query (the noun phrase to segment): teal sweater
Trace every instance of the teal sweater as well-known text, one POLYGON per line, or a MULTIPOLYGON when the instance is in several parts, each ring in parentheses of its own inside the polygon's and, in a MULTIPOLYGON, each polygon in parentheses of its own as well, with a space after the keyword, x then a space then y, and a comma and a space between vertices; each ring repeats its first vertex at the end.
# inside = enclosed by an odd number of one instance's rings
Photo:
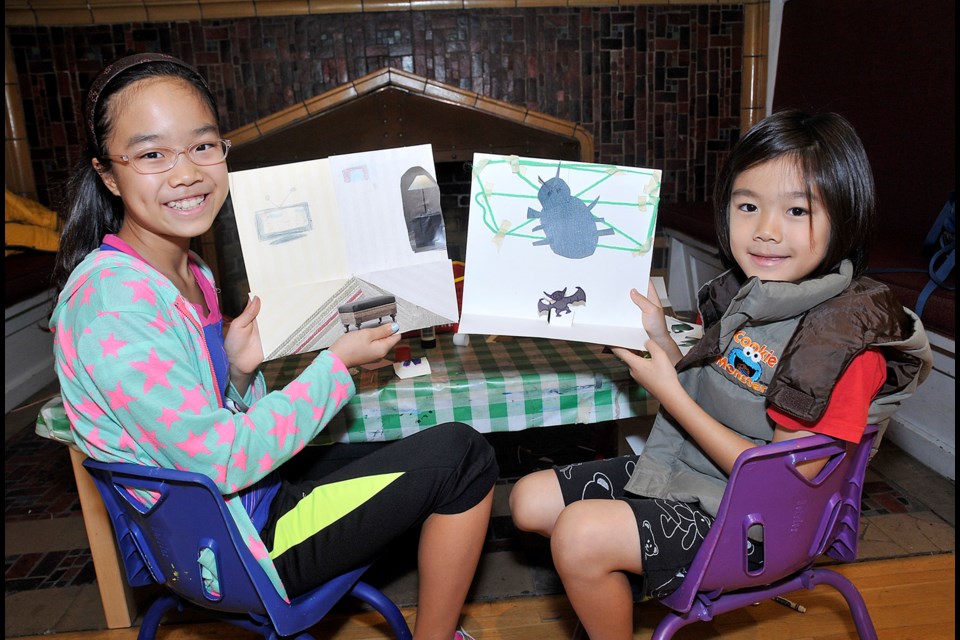
MULTIPOLYGON (((122 252, 96 250, 74 270, 59 297, 49 324, 55 335, 55 360, 64 404, 76 445, 91 458, 108 462, 121 462, 201 472, 215 481, 250 548, 283 597, 287 596, 270 557, 237 493, 264 477, 307 445, 355 393, 354 382, 342 362, 328 351, 321 352, 310 366, 284 388, 267 394, 262 374, 258 374, 244 397, 228 385, 227 397, 249 407, 245 413, 236 413, 224 407, 216 390, 213 367, 198 314, 170 280, 142 260, 122 252)), ((195 255, 190 255, 212 282, 211 272, 195 255)))

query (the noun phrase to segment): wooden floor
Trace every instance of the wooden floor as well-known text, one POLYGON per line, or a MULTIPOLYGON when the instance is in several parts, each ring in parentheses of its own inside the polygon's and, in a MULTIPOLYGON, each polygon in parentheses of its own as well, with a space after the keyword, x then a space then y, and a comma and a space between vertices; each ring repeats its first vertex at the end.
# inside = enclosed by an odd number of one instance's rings
MULTIPOLYGON (((881 640, 953 640, 955 636, 955 556, 953 553, 843 565, 836 568, 855 583, 863 595, 881 640)), ((842 596, 830 587, 820 586, 811 591, 803 590, 791 594, 791 599, 807 607, 806 613, 798 613, 780 604, 768 602, 729 613, 708 623, 697 623, 682 630, 674 637, 678 640, 698 640, 721 637, 732 640, 844 640, 858 637, 842 596)), ((479 640, 564 640, 570 637, 576 619, 564 596, 546 596, 470 604, 465 607, 463 627, 479 640)), ((312 631, 318 640, 386 640, 391 637, 381 618, 376 613, 361 612, 351 615, 331 615, 312 631)), ((224 623, 162 624, 156 640, 253 640, 259 636, 224 623)), ((20 638, 27 640, 135 640, 138 628, 120 630, 77 632, 20 638)), ((647 639, 666 609, 655 602, 638 605, 634 639, 647 639)), ((403 610, 412 628, 416 610, 403 610)))

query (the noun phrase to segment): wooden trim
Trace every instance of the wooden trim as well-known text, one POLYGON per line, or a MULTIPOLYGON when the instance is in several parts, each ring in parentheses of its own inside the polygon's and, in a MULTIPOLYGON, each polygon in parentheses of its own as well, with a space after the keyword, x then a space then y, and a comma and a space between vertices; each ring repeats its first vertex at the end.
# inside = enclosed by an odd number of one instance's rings
POLYGON ((71 445, 69 450, 84 522, 96 574, 98 587, 108 629, 130 628, 138 615, 132 588, 128 585, 108 513, 92 477, 82 465, 87 456, 71 445))
POLYGON ((598 6, 623 7, 647 5, 705 5, 746 4, 742 1, 723 0, 370 0, 5 0, 5 24, 21 26, 51 26, 107 24, 146 21, 217 19, 290 15, 309 15, 398 11, 451 10, 598 6))
POLYGON ((769 57, 769 35, 770 5, 769 0, 754 0, 744 3, 744 22, 740 128, 742 134, 762 119, 766 113, 767 66, 769 57))
POLYGON ((30 159, 30 151, 24 118, 22 97, 19 87, 18 76, 11 49, 8 32, 5 28, 5 188, 17 194, 33 200, 37 199, 35 176, 30 159))
POLYGON ((224 136, 232 140, 235 145, 259 139, 274 130, 291 126, 310 119, 331 108, 337 107, 390 86, 431 99, 439 100, 515 122, 531 128, 576 140, 580 147, 580 159, 584 162, 594 162, 593 136, 580 125, 506 102, 486 97, 471 91, 429 80, 418 75, 392 68, 383 68, 280 111, 229 132, 224 136))

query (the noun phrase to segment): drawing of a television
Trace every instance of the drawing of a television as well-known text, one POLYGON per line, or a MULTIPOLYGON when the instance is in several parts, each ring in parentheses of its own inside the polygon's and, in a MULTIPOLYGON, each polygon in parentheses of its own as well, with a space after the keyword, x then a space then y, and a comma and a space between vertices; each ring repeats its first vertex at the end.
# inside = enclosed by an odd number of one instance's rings
POLYGON ((308 202, 300 203, 256 211, 255 218, 258 237, 261 242, 268 242, 275 244, 286 242, 302 237, 313 228, 308 202))
POLYGON ((395 322, 397 311, 396 298, 391 295, 385 295, 366 298, 339 306, 338 311, 346 331, 350 330, 351 326, 359 329, 363 323, 375 319, 380 320, 387 315, 395 322))

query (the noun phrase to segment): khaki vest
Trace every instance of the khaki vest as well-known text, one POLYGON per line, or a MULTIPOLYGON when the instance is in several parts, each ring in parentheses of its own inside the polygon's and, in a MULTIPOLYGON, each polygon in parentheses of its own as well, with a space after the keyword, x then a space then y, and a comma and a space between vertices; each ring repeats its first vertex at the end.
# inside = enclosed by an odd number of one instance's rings
MULTIPOLYGON (((838 272, 800 283, 762 282, 754 278, 739 286, 732 273, 723 274, 700 290, 701 312, 706 328, 704 338, 677 366, 681 383, 694 400, 719 422, 759 445, 772 441, 774 425, 765 412, 770 402, 789 414, 808 420, 821 417, 834 385, 851 360, 868 347, 881 347, 888 362, 888 381, 871 407, 870 423, 888 418, 925 376, 932 361, 929 346, 918 319, 900 306, 884 287, 868 279, 852 280, 850 263, 844 261, 838 272)), ((637 495, 698 503, 709 513, 715 516, 728 478, 670 416, 661 409, 626 490, 637 495)))

